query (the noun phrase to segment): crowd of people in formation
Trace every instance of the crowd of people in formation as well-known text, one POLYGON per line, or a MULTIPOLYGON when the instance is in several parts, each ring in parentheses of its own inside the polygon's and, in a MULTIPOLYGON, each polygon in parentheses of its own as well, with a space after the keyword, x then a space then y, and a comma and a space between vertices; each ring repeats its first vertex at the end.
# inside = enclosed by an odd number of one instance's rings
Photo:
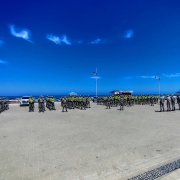
POLYGON ((158 103, 158 96, 144 95, 140 95, 136 96, 132 95, 113 95, 115 96, 111 96, 97 97, 97 104, 106 106, 107 109, 109 109, 114 106, 116 106, 114 107, 120 106, 120 110, 123 110, 124 108, 124 106, 128 106, 141 105, 145 105, 147 104, 153 106, 158 103))
POLYGON ((178 104, 178 108, 180 111, 180 95, 176 96, 175 97, 172 93, 171 95, 165 95, 167 96, 161 95, 159 98, 157 95, 151 96, 153 95, 140 95, 136 96, 130 95, 117 95, 111 96, 97 97, 97 104, 101 104, 105 106, 106 106, 107 109, 109 109, 114 106, 120 106, 120 110, 123 110, 125 105, 126 106, 143 105, 148 105, 153 106, 159 102, 160 106, 160 112, 165 111, 165 103, 167 107, 167 111, 175 111, 176 109, 175 104, 178 104))
MULTIPOLYGON (((39 112, 43 112, 46 111, 45 106, 46 103, 46 107, 50 110, 56 110, 55 107, 55 100, 53 96, 46 96, 46 98, 45 98, 42 96, 41 95, 38 99, 38 106, 39 112)), ((35 105, 34 107, 35 99, 31 96, 30 95, 29 102, 29 112, 34 112, 34 111, 35 105)))
MULTIPOLYGON (((73 109, 77 108, 82 110, 82 109, 86 110, 86 108, 90 108, 90 102, 91 98, 88 96, 65 96, 60 99, 62 108, 62 112, 66 111, 67 112, 68 112, 67 109, 73 109)), ((55 105, 55 100, 53 96, 48 96, 45 98, 42 96, 41 95, 38 99, 38 106, 39 112, 42 112, 46 111, 45 107, 49 109, 50 110, 56 110, 55 105)), ((29 112, 34 112, 35 105, 34 107, 34 105, 35 101, 33 97, 31 96, 30 95, 29 102, 29 112)))
POLYGON ((90 104, 91 98, 88 96, 70 96, 66 97, 62 97, 60 101, 61 101, 62 111, 62 112, 66 111, 67 113, 67 109, 73 109, 78 108, 76 109, 86 110, 86 108, 90 108, 90 104))
MULTIPOLYGON (((157 95, 151 96, 153 95, 137 95, 139 96, 131 95, 119 95, 109 96, 97 97, 97 105, 102 105, 106 106, 107 109, 111 109, 111 107, 115 107, 120 106, 120 110, 124 110, 124 106, 128 107, 136 105, 148 105, 153 106, 159 102, 160 106, 160 112, 165 111, 165 106, 167 107, 167 111, 175 111, 176 109, 176 104, 178 104, 178 108, 180 111, 180 93, 178 96, 174 96, 173 94, 169 95, 165 95, 167 96, 161 95, 159 98, 157 95)), ((60 99, 60 100, 62 108, 62 112, 66 111, 67 113, 69 109, 75 109, 85 110, 90 107, 90 103, 91 99, 89 96, 65 96, 60 99)), ((41 95, 38 99, 38 106, 39 112, 45 112, 47 107, 50 110, 56 110, 55 105, 55 100, 53 96, 46 96, 46 98, 42 97, 41 95)), ((9 109, 9 103, 7 98, 0 98, 0 113, 4 111, 9 109)), ((29 112, 34 112, 34 111, 35 105, 34 107, 35 99, 31 96, 30 95, 29 102, 29 112)))
POLYGON ((173 94, 169 95, 165 95, 167 96, 161 95, 159 99, 160 99, 160 109, 161 113, 163 111, 165 111, 165 106, 164 108, 165 104, 166 104, 167 110, 168 111, 175 111, 176 109, 176 104, 178 104, 178 108, 180 111, 180 93, 178 96, 174 96, 173 94), (166 100, 166 103, 165 102, 166 100))
POLYGON ((4 97, 2 98, 0 98, 0 113, 4 111, 9 109, 9 106, 8 99, 4 97))

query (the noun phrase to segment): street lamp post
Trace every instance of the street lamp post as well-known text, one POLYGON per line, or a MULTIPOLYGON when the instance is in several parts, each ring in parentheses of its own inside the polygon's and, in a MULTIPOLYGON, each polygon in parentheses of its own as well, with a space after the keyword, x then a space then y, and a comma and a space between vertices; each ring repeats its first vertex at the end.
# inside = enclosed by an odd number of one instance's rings
POLYGON ((155 76, 155 80, 156 78, 158 80, 158 84, 159 94, 160 97, 160 74, 159 76, 155 76))
POLYGON ((98 78, 97 69, 97 67, 95 72, 93 72, 93 73, 96 80, 96 98, 97 96, 98 88, 98 84, 97 80, 98 78))

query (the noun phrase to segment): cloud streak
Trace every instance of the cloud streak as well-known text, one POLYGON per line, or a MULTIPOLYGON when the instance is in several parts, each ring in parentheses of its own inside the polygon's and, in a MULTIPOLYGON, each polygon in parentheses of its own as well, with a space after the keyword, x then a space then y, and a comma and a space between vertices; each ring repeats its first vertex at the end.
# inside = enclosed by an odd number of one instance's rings
POLYGON ((178 77, 180 76, 180 73, 175 73, 173 74, 168 74, 170 75, 164 74, 162 75, 169 78, 178 77))
POLYGON ((155 78, 155 76, 138 76, 138 78, 155 78))
POLYGON ((147 79, 150 78, 155 78, 155 76, 138 76, 134 77, 130 76, 129 77, 125 77, 126 79, 139 78, 147 79))
POLYGON ((47 39, 55 43, 56 44, 62 45, 60 44, 64 43, 68 45, 71 45, 70 39, 69 41, 66 35, 63 35, 62 37, 51 35, 53 34, 47 34, 46 37, 47 39))
POLYGON ((124 35, 125 40, 126 39, 129 39, 133 37, 134 35, 134 31, 130 29, 131 30, 127 30, 124 35))
POLYGON ((15 26, 13 25, 8 26, 10 27, 10 31, 12 35, 19 38, 23 38, 23 39, 28 41, 32 43, 31 39, 30 41, 31 32, 30 31, 26 29, 23 29, 15 28, 15 26))
POLYGON ((100 79, 100 77, 96 76, 92 76, 94 77, 89 77, 95 79, 100 79))
MULTIPOLYGON (((138 76, 134 77, 131 76, 127 77, 124 78, 128 79, 136 78, 140 78, 149 79, 147 78, 153 79, 157 77, 157 76, 138 76)), ((173 74, 162 74, 162 76, 164 76, 168 78, 180 77, 180 73, 175 73, 173 74)), ((160 76, 158 76, 158 77, 159 77, 160 76)))
POLYGON ((0 40, 0 46, 4 44, 4 41, 0 40))
POLYGON ((99 38, 91 42, 89 43, 91 44, 97 44, 101 43, 102 40, 99 38))
POLYGON ((0 59, 0 64, 6 64, 8 62, 1 60, 0 59))
POLYGON ((57 44, 61 44, 61 42, 60 37, 52 35, 53 34, 47 34, 46 37, 47 39, 57 44))
POLYGON ((127 79, 132 79, 134 77, 130 76, 128 77, 124 77, 127 79))
POLYGON ((76 43, 81 44, 83 43, 83 40, 80 40, 76 43))

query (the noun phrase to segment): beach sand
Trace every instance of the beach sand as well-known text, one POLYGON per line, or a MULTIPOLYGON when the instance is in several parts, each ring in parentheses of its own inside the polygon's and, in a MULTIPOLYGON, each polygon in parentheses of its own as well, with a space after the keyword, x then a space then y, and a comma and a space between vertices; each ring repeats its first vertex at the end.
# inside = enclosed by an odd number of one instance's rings
POLYGON ((49 111, 48 109, 43 113, 39 113, 37 109, 37 104, 35 104, 35 112, 28 112, 28 106, 21 107, 17 104, 10 104, 10 110, 0 113, 0 180, 6 180, 73 180, 112 180, 127 179, 178 159, 180 159, 180 111, 159 113, 159 105, 152 106, 146 105, 136 105, 132 107, 125 107, 125 111, 118 111, 119 107, 112 107, 112 109, 105 109, 104 106, 91 103, 91 108, 85 110, 73 109, 68 112, 61 113, 62 108, 58 102, 56 104, 56 111, 49 111))

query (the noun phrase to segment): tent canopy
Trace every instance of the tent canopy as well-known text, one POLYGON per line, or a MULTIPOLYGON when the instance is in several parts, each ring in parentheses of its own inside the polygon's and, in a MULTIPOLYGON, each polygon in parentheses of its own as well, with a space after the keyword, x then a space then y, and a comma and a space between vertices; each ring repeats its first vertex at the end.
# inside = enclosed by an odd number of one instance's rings
POLYGON ((70 96, 77 96, 77 93, 73 92, 69 93, 70 96))

